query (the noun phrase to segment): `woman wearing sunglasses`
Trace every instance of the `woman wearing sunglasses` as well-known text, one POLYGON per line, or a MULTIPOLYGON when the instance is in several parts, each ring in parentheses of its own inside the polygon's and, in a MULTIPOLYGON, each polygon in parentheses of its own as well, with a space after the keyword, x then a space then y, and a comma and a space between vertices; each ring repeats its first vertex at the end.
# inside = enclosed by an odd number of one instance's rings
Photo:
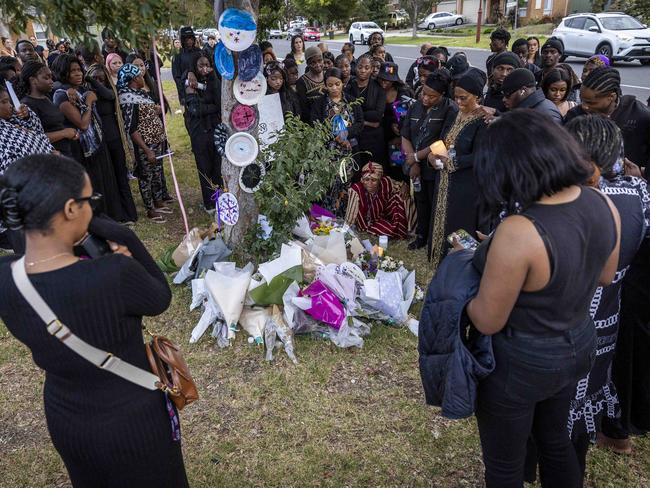
MULTIPOLYGON (((133 232, 115 222, 93 216, 93 207, 99 200, 83 167, 76 161, 56 155, 32 155, 16 161, 0 178, 0 222, 9 229, 25 231, 24 268, 33 287, 70 331, 89 344, 142 369, 150 370, 142 337, 142 315, 157 315, 165 311, 170 302, 171 294, 164 275, 133 232), (94 259, 81 259, 75 255, 75 245, 89 233, 107 241, 112 252, 94 259)), ((54 446, 63 459, 73 487, 188 487, 182 458, 178 414, 161 391, 151 391, 96 366, 50 335, 46 325, 19 291, 12 277, 11 264, 22 256, 10 255, 0 259, 0 317, 10 332, 29 348, 36 364, 45 371, 44 406, 48 430, 54 446)))

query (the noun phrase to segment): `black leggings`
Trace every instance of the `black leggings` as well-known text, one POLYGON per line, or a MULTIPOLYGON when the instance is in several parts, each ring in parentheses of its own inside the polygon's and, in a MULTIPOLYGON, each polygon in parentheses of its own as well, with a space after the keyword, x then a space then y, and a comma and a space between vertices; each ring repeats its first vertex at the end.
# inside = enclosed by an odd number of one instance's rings
POLYGON ((577 488, 581 486, 582 480, 577 457, 568 435, 567 418, 570 403, 577 381, 589 371, 593 357, 595 342, 595 328, 590 320, 583 325, 566 333, 548 337, 539 337, 515 332, 509 329, 492 337, 496 363, 496 370, 479 384, 477 418, 486 472, 485 479, 487 488, 519 488, 523 486, 524 468, 527 442, 531 432, 537 444, 542 486, 557 488, 577 488))

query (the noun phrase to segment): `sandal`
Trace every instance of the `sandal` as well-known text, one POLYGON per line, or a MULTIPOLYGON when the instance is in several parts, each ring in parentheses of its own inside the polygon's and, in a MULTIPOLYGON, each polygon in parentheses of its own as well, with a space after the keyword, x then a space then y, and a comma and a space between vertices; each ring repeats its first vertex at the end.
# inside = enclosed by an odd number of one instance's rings
POLYGON ((153 222, 158 224, 162 224, 166 223, 166 220, 163 215, 159 214, 157 211, 153 210, 147 212, 147 217, 153 222))
POLYGON ((155 211, 162 214, 172 214, 173 212, 173 210, 168 207, 164 205, 159 206, 155 205, 155 211))

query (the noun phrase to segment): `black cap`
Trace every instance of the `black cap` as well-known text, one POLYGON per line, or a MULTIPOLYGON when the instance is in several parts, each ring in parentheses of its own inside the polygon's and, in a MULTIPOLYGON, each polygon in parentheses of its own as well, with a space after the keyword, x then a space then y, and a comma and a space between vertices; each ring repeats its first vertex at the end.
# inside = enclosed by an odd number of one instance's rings
POLYGON ((478 97, 482 97, 487 77, 480 69, 472 68, 456 82, 456 86, 461 88, 470 93, 478 97))
POLYGON ((509 65, 517 69, 523 67, 520 58, 512 52, 506 51, 496 55, 491 61, 491 65, 492 69, 500 65, 509 65))
POLYGON ((386 62, 381 65, 380 70, 377 76, 378 79, 382 79, 387 81, 396 82, 400 81, 398 70, 398 66, 394 63, 390 62, 386 62))
POLYGON ((559 39, 555 37, 552 37, 548 39, 547 40, 542 47, 541 51, 543 51, 548 48, 555 48, 561 56, 564 52, 564 48, 563 44, 559 39))
POLYGON ((183 38, 190 37, 195 37, 195 34, 191 26, 180 27, 179 36, 182 41, 183 38))
POLYGON ((515 70, 506 77, 501 87, 503 94, 507 97, 519 89, 526 87, 534 87, 536 84, 535 76, 528 68, 520 68, 515 70))
POLYGON ((453 79, 457 79, 464 75, 468 71, 470 66, 464 53, 456 53, 448 59, 447 63, 447 67, 453 79))

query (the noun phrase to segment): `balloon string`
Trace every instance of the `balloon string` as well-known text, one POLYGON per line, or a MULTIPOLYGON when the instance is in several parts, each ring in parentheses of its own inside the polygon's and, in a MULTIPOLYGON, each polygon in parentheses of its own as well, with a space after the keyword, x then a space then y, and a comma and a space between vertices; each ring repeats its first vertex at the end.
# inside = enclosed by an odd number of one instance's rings
MULTIPOLYGON (((168 128, 166 119, 165 100, 162 84, 162 82, 155 37, 154 37, 152 42, 153 48, 154 65, 156 71, 158 88, 160 95, 160 99, 162 110, 162 119, 166 140, 168 140, 168 128)), ((189 236, 189 228, 187 216, 174 167, 171 150, 167 156, 168 156, 169 163, 175 190, 182 216, 186 234, 184 235, 189 236)))

